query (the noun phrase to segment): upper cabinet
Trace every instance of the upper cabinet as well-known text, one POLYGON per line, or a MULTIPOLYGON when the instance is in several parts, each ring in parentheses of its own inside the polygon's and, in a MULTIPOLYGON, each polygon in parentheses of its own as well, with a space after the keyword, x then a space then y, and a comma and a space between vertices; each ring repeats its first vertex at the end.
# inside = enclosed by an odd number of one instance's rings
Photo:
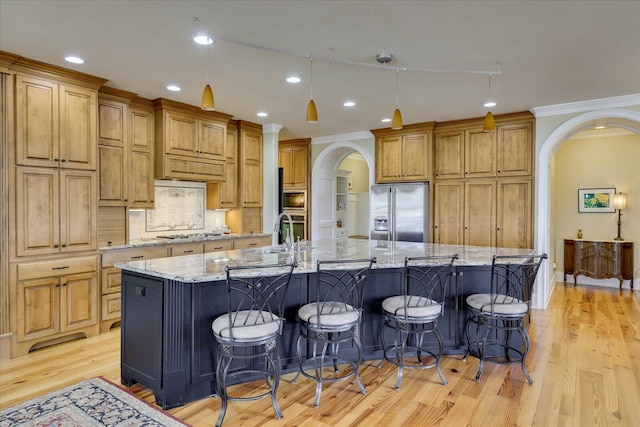
POLYGON ((279 146, 279 167, 283 167, 283 184, 284 188, 307 188, 308 182, 309 161, 310 151, 309 149, 310 139, 301 139, 299 140, 280 141, 279 146))
POLYGON ((131 102, 129 113, 129 130, 130 164, 129 207, 150 209, 154 208, 155 189, 154 168, 155 161, 154 157, 155 147, 155 125, 154 114, 150 102, 145 104, 145 100, 137 98, 131 102))
POLYGON ((156 143, 156 178, 165 179, 181 179, 195 181, 223 181, 225 177, 225 147, 227 123, 232 116, 217 112, 204 111, 195 107, 162 98, 154 100, 155 109, 156 143))
POLYGON ((409 125, 398 131, 387 129, 379 129, 370 131, 376 136, 376 183, 402 182, 423 181, 430 180, 432 171, 431 162, 431 136, 434 122, 415 125, 409 125))
POLYGON ((128 107, 127 103, 105 98, 100 93, 98 103, 98 131, 99 175, 99 206, 126 206, 128 199, 128 137, 126 128, 128 123, 128 107))
POLYGON ((63 84, 28 76, 16 75, 16 164, 26 166, 59 167, 70 169, 96 170, 97 161, 96 148, 97 130, 97 90, 67 84, 63 84))
POLYGON ((435 166, 434 175, 435 179, 452 179, 520 176, 531 176, 533 168, 533 130, 534 126, 533 117, 528 113, 522 113, 505 116, 496 116, 496 130, 491 132, 483 132, 481 119, 438 124, 435 130, 434 143, 435 166))
POLYGON ((206 203, 207 209, 227 209, 237 207, 237 201, 238 197, 237 192, 237 176, 238 166, 237 162, 238 154, 238 133, 236 121, 231 120, 227 126, 227 132, 224 151, 225 157, 225 180, 219 182, 207 183, 207 199, 206 203))

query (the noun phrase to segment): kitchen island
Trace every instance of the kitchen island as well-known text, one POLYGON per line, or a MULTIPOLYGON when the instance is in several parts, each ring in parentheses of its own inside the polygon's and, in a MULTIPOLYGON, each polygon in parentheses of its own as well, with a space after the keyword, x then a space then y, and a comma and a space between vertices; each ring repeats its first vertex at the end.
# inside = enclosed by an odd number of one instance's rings
MULTIPOLYGON (((127 386, 137 382, 153 390, 159 405, 167 409, 214 394, 216 352, 211 327, 212 320, 226 311, 225 267, 240 265, 283 264, 291 261, 291 255, 284 246, 272 247, 268 247, 137 261, 116 264, 122 271, 121 381, 127 386)), ((444 338, 445 353, 464 353, 466 347, 463 331, 466 314, 464 301, 468 294, 487 291, 492 255, 532 255, 534 250, 447 245, 407 242, 394 242, 343 238, 332 240, 310 242, 295 253, 298 263, 291 280, 285 308, 286 321, 280 345, 283 371, 294 371, 297 367, 295 347, 299 329, 296 313, 298 308, 308 301, 308 285, 318 260, 344 260, 376 257, 377 261, 367 282, 361 335, 364 359, 381 359, 382 353, 379 332, 383 317, 380 303, 387 297, 401 292, 402 269, 405 257, 440 255, 457 253, 459 257, 454 264, 455 272, 445 303, 445 316, 438 322, 444 338)), ((238 370, 247 366, 231 366, 238 370)))

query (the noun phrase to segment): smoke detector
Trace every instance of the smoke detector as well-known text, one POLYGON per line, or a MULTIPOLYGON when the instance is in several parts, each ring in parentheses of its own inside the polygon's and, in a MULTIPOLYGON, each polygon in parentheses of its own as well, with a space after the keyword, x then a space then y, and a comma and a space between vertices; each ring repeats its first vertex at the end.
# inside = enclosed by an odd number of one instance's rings
POLYGON ((392 54, 388 53, 380 53, 376 55, 377 62, 384 64, 385 64, 391 61, 392 59, 392 54))

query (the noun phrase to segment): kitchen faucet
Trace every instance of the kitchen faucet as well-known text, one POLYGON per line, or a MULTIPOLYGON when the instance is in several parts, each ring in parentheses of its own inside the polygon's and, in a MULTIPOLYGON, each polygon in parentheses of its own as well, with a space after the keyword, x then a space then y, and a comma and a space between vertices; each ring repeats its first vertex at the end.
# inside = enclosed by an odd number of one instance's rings
POLYGON ((287 247, 287 250, 293 253, 293 222, 291 217, 287 212, 283 212, 279 214, 279 215, 275 223, 274 232, 278 234, 280 233, 280 224, 283 217, 287 217, 288 223, 289 225, 288 234, 285 239, 285 243, 287 247))

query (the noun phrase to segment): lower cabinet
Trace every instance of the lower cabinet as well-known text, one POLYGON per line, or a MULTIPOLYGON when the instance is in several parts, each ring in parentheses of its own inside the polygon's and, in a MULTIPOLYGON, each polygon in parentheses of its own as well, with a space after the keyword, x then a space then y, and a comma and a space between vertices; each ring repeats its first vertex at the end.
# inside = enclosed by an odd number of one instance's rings
POLYGON ((258 237, 254 237, 238 238, 234 243, 234 249, 244 249, 256 247, 267 246, 271 244, 271 236, 260 236, 258 237))
POLYGON ((15 341, 12 346, 11 357, 23 355, 49 341, 58 342, 64 340, 68 336, 79 334, 89 337, 99 333, 98 318, 98 256, 80 257, 13 264, 11 274, 10 300, 15 302, 15 310, 11 310, 12 321, 16 327, 15 341))

